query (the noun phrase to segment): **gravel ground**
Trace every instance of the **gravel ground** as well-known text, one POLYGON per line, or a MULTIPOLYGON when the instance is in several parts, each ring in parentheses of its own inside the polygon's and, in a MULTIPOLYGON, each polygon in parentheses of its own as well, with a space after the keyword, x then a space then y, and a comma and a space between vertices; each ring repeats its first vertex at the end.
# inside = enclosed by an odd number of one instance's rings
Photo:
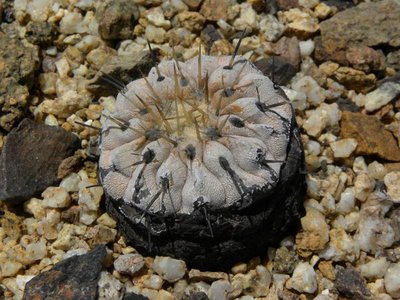
MULTIPOLYGON (((26 283, 39 273, 50 270, 58 262, 87 253, 105 260, 96 270, 99 274, 98 288, 90 299, 122 299, 133 299, 133 293, 152 299, 339 299, 400 299, 400 30, 398 23, 400 4, 395 0, 372 1, 306 0, 247 1, 225 0, 126 0, 106 1, 84 0, 1 0, 0 5, 0 150, 4 156, 8 135, 26 117, 51 126, 58 126, 80 138, 80 149, 61 163, 55 183, 38 195, 31 195, 22 206, 16 207, 0 202, 0 299, 22 299, 26 283), (127 82, 141 75, 137 68, 153 65, 147 46, 148 40, 160 59, 171 58, 173 49, 179 59, 186 60, 197 55, 199 47, 213 55, 230 55, 243 31, 247 30, 238 52, 250 59, 267 75, 280 84, 295 107, 306 155, 308 192, 304 203, 305 213, 298 232, 265 251, 265 257, 256 257, 217 273, 187 268, 184 262, 166 257, 143 257, 118 234, 115 221, 103 210, 103 189, 97 185, 97 167, 95 157, 97 130, 80 124, 101 128, 100 118, 103 109, 113 110, 116 92, 101 79, 101 73, 116 76, 127 82), (106 252, 89 252, 97 244, 107 244, 106 252)), ((11 205, 12 199, 5 199, 11 205)))

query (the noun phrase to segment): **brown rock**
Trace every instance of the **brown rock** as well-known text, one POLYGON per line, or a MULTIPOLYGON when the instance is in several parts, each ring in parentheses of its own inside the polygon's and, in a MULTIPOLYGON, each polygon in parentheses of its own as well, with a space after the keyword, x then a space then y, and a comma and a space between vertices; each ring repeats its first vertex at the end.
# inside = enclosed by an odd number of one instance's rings
POLYGON ((124 39, 128 39, 133 37, 133 30, 137 19, 139 15, 138 7, 133 1, 129 0, 115 0, 111 1, 104 1, 100 6, 96 13, 96 18, 99 24, 99 32, 101 37, 106 40, 124 39))
POLYGON ((57 170, 62 160, 67 157, 72 155, 80 145, 79 139, 74 135, 58 127, 38 124, 26 118, 12 131, 8 134, 6 143, 0 157, 0 199, 5 200, 13 204, 18 204, 40 193, 47 187, 58 183, 57 174, 57 170))
POLYGON ((367 74, 361 71, 353 69, 349 67, 339 67, 333 74, 334 78, 340 83, 344 85, 347 89, 354 90, 358 92, 366 93, 371 90, 375 87, 376 80, 376 76, 373 74, 367 74))
POLYGON ((375 116, 366 115, 359 113, 343 112, 341 122, 341 136, 344 138, 353 138, 357 140, 358 145, 355 151, 356 154, 361 155, 376 155, 384 159, 391 161, 400 161, 400 149, 394 137, 375 116))
POLYGON ((320 23, 321 37, 315 38, 315 58, 317 62, 322 62, 327 60, 331 60, 345 66, 349 65, 355 68, 366 72, 373 71, 379 71, 384 69, 383 55, 370 47, 382 45, 389 45, 395 47, 400 46, 400 30, 397 25, 400 12, 400 3, 395 0, 385 0, 376 2, 362 3, 357 6, 338 13, 331 18, 320 23))
POLYGON ((86 254, 73 256, 58 263, 50 270, 42 273, 30 280, 26 285, 23 300, 29 300, 33 299, 37 300, 46 299, 82 300, 91 300, 97 299, 98 288, 97 285, 102 267, 102 264, 107 254, 105 246, 99 245, 86 254))
POLYGON ((185 28, 192 32, 196 31, 200 31, 203 27, 204 22, 205 23, 206 19, 200 13, 196 12, 187 11, 183 11, 177 15, 177 19, 180 25, 185 28))
POLYGON ((234 0, 205 0, 202 5, 200 11, 201 14, 209 21, 215 21, 222 20, 227 21, 228 19, 228 11, 229 7, 233 6, 237 2, 234 0))
POLYGON ((321 270, 322 275, 326 278, 333 281, 336 277, 336 273, 331 261, 322 261, 318 264, 318 268, 320 272, 321 270))
POLYGON ((363 3, 357 6, 338 13, 331 18, 325 21, 320 23, 321 34, 323 43, 331 43, 335 41, 349 46, 358 45, 375 46, 385 44, 395 47, 400 46, 400 29, 398 26, 400 11, 400 3, 395 0, 383 0, 383 1, 363 3))
POLYGON ((210 49, 210 55, 217 56, 230 55, 233 53, 234 49, 233 45, 227 40, 225 39, 220 39, 222 40, 217 40, 217 41, 213 43, 210 49))
POLYGON ((287 38, 289 37, 282 37, 274 46, 274 52, 280 57, 290 64, 295 68, 295 70, 299 71, 300 67, 301 57, 299 43, 298 39, 295 37, 287 38))
POLYGON ((349 64, 354 68, 362 71, 368 73, 368 72, 381 71, 385 69, 385 56, 380 52, 376 51, 370 47, 364 46, 358 46, 356 47, 351 47, 347 50, 346 54, 346 58, 349 64))

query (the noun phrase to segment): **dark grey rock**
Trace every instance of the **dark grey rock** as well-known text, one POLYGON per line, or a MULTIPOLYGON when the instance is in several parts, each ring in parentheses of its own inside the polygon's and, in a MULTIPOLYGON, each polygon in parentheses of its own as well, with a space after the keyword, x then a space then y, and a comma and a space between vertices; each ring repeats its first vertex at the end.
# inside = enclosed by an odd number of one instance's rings
POLYGON ((201 39, 202 39, 204 43, 206 43, 208 48, 212 47, 211 46, 214 42, 223 38, 214 25, 210 24, 208 24, 201 32, 201 39))
POLYGON ((336 102, 339 107, 340 110, 343 111, 358 112, 360 111, 360 109, 355 103, 348 99, 343 98, 339 98, 336 102))
POLYGON ((2 151, 0 158, 0 199, 4 200, 12 204, 18 204, 38 194, 51 185, 58 183, 57 174, 58 168, 63 159, 74 154, 75 150, 80 147, 80 141, 78 137, 70 133, 59 127, 37 124, 29 119, 25 119, 14 129, 7 135, 7 140, 2 151))
POLYGON ((139 11, 137 6, 134 1, 130 0, 115 0, 113 1, 104 1, 100 6, 96 13, 96 18, 99 24, 99 32, 101 37, 106 40, 129 39, 133 37, 133 30, 139 16, 139 11))
POLYGON ((267 76, 277 84, 280 85, 284 85, 288 84, 293 77, 294 77, 297 72, 296 68, 286 60, 284 58, 275 56, 277 57, 262 58, 254 63, 257 68, 263 72, 263 74, 267 76))
POLYGON ((23 300, 29 300, 34 299, 39 300, 43 299, 64 300, 86 300, 97 299, 98 289, 97 285, 102 267, 102 265, 107 253, 104 245, 98 245, 88 253, 83 255, 75 255, 56 264, 51 270, 41 273, 29 281, 26 285, 23 300))
POLYGON ((361 275, 354 269, 345 269, 342 267, 338 267, 336 275, 335 285, 340 294, 347 297, 351 299, 360 300, 364 300, 371 299, 371 292, 369 291, 365 282, 361 275))

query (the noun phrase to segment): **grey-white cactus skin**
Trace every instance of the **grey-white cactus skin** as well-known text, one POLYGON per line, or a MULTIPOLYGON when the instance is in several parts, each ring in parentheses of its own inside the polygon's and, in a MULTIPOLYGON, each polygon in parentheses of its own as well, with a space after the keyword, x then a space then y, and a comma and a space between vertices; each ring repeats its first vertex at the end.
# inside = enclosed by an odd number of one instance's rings
POLYGON ((188 264, 196 267, 221 268, 265 252, 267 246, 280 240, 299 219, 304 191, 304 157, 293 109, 282 90, 243 57, 216 57, 200 55, 186 62, 171 60, 163 61, 146 76, 130 83, 117 96, 115 111, 104 113, 101 139, 100 178, 107 195, 107 209, 119 222, 119 228, 133 246, 150 254, 168 255, 187 260, 188 264))

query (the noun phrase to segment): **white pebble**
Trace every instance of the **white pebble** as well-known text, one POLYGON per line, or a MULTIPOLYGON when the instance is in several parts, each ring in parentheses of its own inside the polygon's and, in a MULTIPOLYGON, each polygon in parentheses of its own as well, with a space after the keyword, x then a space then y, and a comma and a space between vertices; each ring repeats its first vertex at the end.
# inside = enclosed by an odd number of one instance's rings
POLYGON ((77 192, 79 189, 79 183, 81 180, 78 174, 76 173, 72 173, 70 174, 64 178, 63 179, 60 184, 60 187, 64 188, 67 192, 77 192))
POLYGON ((356 140, 352 138, 345 138, 329 144, 334 153, 334 157, 339 158, 345 158, 349 157, 354 150, 355 150, 358 144, 356 140))
POLYGON ((382 278, 385 274, 390 264, 391 263, 387 261, 385 257, 381 257, 381 258, 374 259, 364 264, 358 266, 359 271, 360 269, 360 274, 364 277, 369 279, 382 278))
POLYGON ((44 124, 45 123, 46 125, 53 126, 58 126, 58 122, 56 117, 54 115, 50 114, 45 118, 44 124))
POLYGON ((42 194, 43 199, 42 204, 44 207, 57 208, 62 208, 69 207, 71 202, 70 196, 66 190, 60 187, 48 187, 42 194))
POLYGON ((43 241, 39 241, 39 242, 27 245, 26 248, 26 253, 29 258, 33 261, 35 261, 40 260, 46 256, 47 252, 46 243, 43 241))
POLYGON ((163 280, 160 276, 153 274, 149 275, 144 277, 142 277, 143 281, 143 285, 148 288, 157 290, 161 289, 161 288, 163 284, 163 280))
POLYGON ((299 292, 314 293, 317 289, 317 285, 316 274, 312 266, 307 262, 300 262, 296 267, 291 278, 286 282, 286 287, 290 289, 294 289, 299 292))
POLYGON ((355 208, 355 204, 354 189, 350 187, 344 190, 341 194, 340 199, 337 205, 336 210, 338 213, 345 214, 350 213, 355 208))
POLYGON ((322 103, 317 109, 308 111, 306 114, 308 118, 304 123, 303 127, 307 132, 310 136, 318 137, 321 133, 326 127, 331 126, 337 125, 341 117, 341 113, 337 104, 336 103, 330 104, 322 103))
POLYGON ((274 15, 269 14, 261 17, 262 18, 260 22, 259 21, 260 30, 264 35, 267 41, 272 42, 274 42, 278 40, 282 35, 284 31, 285 27, 285 26, 278 21, 274 15))
POLYGON ((171 258, 170 257, 156 256, 152 266, 151 268, 159 275, 165 280, 172 283, 173 282, 177 281, 183 277, 185 275, 186 271, 186 265, 184 261, 171 258))
POLYGON ((300 52, 302 57, 310 56, 314 50, 315 46, 315 45, 314 41, 310 39, 311 40, 301 41, 299 42, 300 52))
POLYGON ((125 255, 120 255, 114 262, 114 266, 115 270, 122 274, 133 275, 141 269, 144 265, 144 261, 143 257, 139 254, 123 254, 125 255))
POLYGON ((395 263, 397 264, 392 264, 388 269, 385 275, 384 279, 386 291, 395 299, 400 298, 400 263, 395 263))
POLYGON ((384 177, 387 173, 386 167, 382 164, 377 162, 378 161, 374 161, 368 165, 368 172, 371 177, 375 179, 382 180, 384 179, 384 177))
POLYGON ((325 90, 319 86, 317 82, 310 76, 304 76, 298 79, 297 78, 293 79, 291 86, 296 91, 305 93, 307 97, 307 101, 311 104, 315 106, 319 105, 321 103, 325 100, 326 96, 325 94, 325 90))
POLYGON ((232 291, 234 289, 233 288, 230 283, 226 280, 220 280, 213 282, 208 292, 208 294, 209 300, 228 300, 228 293, 232 291))
POLYGON ((17 275, 16 280, 16 284, 19 290, 24 291, 26 283, 30 281, 35 276, 31 275, 17 275))
POLYGON ((371 112, 376 110, 382 107, 391 101, 399 94, 400 90, 400 83, 398 83, 393 81, 389 81, 384 83, 379 87, 375 90, 365 95, 365 107, 367 111, 371 112))
POLYGON ((387 189, 387 193, 392 201, 396 203, 400 203, 400 171, 394 171, 389 173, 384 176, 384 182, 387 189))

